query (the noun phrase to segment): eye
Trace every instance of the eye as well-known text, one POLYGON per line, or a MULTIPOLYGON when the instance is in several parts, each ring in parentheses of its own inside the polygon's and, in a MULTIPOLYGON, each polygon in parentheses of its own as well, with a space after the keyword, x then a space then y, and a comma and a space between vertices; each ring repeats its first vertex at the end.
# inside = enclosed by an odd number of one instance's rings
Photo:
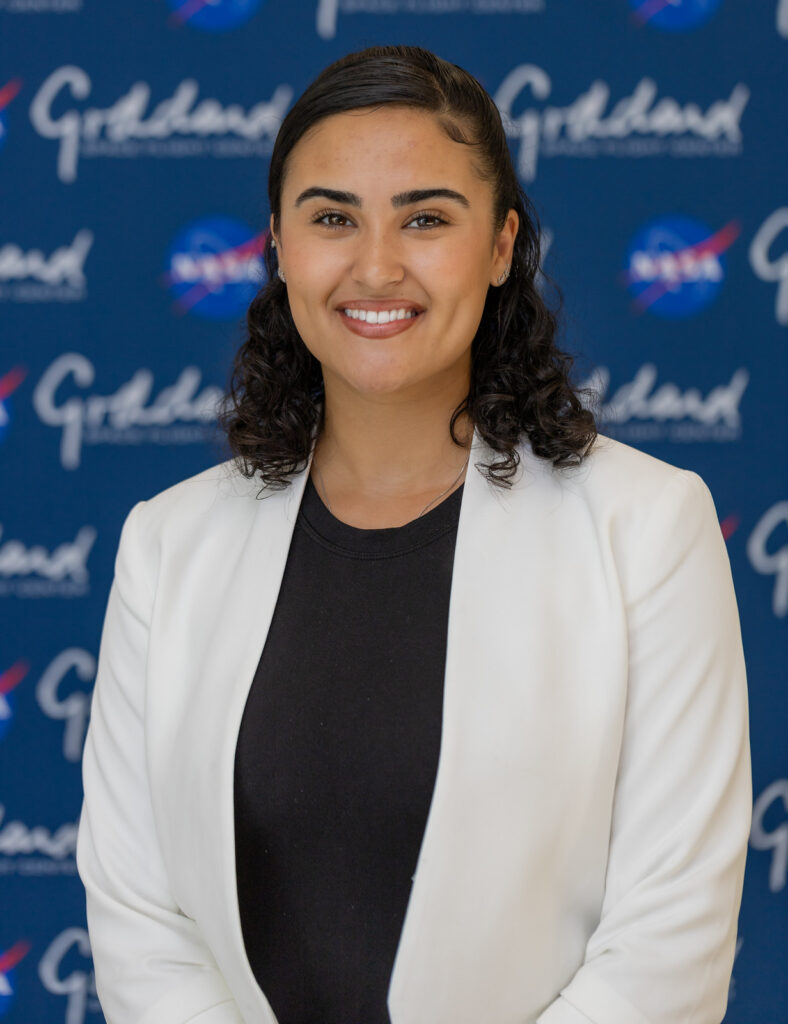
POLYGON ((438 214, 427 211, 423 211, 414 215, 408 223, 412 223, 416 221, 432 221, 432 223, 423 223, 418 225, 421 230, 430 229, 448 223, 445 219, 438 214))
POLYGON ((327 227, 336 229, 345 227, 346 223, 350 223, 349 219, 339 211, 333 210, 321 210, 312 219, 312 223, 316 224, 320 224, 327 227), (347 222, 345 223, 337 223, 337 220, 347 222))

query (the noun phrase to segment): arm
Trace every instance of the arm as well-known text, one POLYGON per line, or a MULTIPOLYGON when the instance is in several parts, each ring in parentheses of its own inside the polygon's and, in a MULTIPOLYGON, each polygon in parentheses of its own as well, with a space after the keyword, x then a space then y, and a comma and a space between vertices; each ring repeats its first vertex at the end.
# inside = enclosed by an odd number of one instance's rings
POLYGON ((599 924, 587 943, 584 962, 558 998, 539 1016, 537 1024, 718 1024, 724 1016, 734 953, 752 804, 746 683, 739 622, 729 563, 709 489, 695 473, 678 471, 651 510, 625 574, 629 631, 629 683, 623 740, 615 792, 605 892, 599 924))
POLYGON ((139 541, 139 503, 124 522, 104 623, 92 707, 83 760, 84 799, 78 832, 77 865, 87 896, 87 916, 100 1002, 109 1024, 241 1024, 242 1018, 222 976, 194 921, 181 912, 171 894, 167 872, 159 849, 151 805, 145 759, 144 703, 148 624, 154 594, 149 567, 139 541))

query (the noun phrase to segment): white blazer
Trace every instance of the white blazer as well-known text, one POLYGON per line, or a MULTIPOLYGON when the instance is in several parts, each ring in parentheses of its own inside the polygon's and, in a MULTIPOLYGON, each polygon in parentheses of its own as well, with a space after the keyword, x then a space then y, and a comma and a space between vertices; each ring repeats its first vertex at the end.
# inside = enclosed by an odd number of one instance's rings
MULTIPOLYGON (((603 437, 580 468, 559 472, 521 445, 522 465, 511 491, 491 486, 473 465, 495 457, 476 433, 460 511, 449 611, 441 748, 434 792, 389 986, 388 1005, 393 1024, 714 1024, 724 1016, 733 961, 752 802, 745 669, 730 567, 710 493, 700 477, 603 437)), ((232 771, 240 721, 274 610, 308 467, 285 489, 264 496, 227 461, 133 507, 122 530, 104 625, 83 772, 85 794, 76 861, 87 895, 87 915, 100 1001, 110 1024, 277 1024, 245 954, 237 900, 232 771)))

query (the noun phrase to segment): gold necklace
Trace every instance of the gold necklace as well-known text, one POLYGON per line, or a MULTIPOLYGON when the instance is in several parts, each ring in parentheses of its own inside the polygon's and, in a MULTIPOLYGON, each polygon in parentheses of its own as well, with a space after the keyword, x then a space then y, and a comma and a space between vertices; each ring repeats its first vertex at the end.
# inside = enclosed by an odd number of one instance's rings
MULTIPOLYGON (((470 451, 460 471, 450 485, 435 498, 430 501, 422 510, 416 518, 420 518, 433 505, 453 488, 462 475, 468 465, 470 457, 470 451)), ((327 495, 325 484, 322 475, 318 466, 313 463, 313 467, 317 473, 323 493, 323 497, 328 511, 333 514, 327 495)))

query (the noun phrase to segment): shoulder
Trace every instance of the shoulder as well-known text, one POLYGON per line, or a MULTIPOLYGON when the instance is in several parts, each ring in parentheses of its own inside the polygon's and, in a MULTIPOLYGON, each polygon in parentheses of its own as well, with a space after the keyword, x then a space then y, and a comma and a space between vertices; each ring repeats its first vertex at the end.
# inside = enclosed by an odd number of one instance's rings
POLYGON ((262 488, 259 480, 244 476, 233 459, 214 465, 199 473, 179 481, 163 490, 137 502, 128 513, 123 524, 118 553, 120 559, 140 557, 158 562, 163 555, 175 556, 193 549, 208 537, 215 538, 244 529, 252 522, 259 506, 262 488))
POLYGON ((558 470, 524 450, 524 480, 530 472, 541 479, 556 504, 571 511, 570 522, 591 524, 597 544, 610 551, 622 574, 639 573, 655 578, 670 564, 680 562, 697 542, 709 543, 719 556, 724 548, 713 498, 705 481, 696 472, 681 468, 601 434, 581 464, 566 470, 558 470))

